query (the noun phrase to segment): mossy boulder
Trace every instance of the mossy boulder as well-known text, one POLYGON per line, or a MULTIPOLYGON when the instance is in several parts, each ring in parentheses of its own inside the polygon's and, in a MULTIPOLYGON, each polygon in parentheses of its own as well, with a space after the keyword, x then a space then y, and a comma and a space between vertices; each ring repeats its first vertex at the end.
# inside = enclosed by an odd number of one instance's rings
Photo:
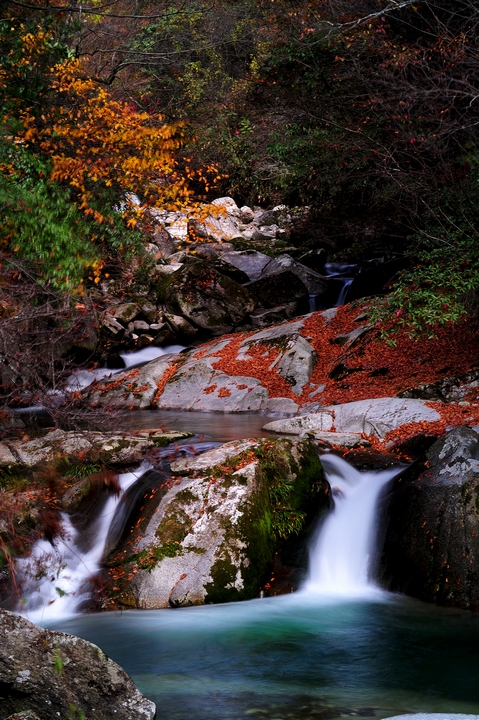
POLYGON ((146 506, 138 518, 131 518, 132 533, 107 558, 112 579, 111 599, 118 605, 145 608, 154 608, 234 601, 256 597, 262 584, 267 580, 275 552, 281 543, 291 535, 301 533, 306 523, 309 509, 329 504, 329 486, 324 478, 316 450, 309 440, 252 440, 231 442, 196 458, 178 461, 172 464, 173 477, 153 499, 156 509, 146 506))
POLYGON ((402 592, 425 601, 462 608, 479 609, 479 434, 470 428, 458 427, 434 443, 429 450, 425 461, 414 464, 404 473, 395 478, 382 501, 382 517, 379 525, 385 529, 379 569, 379 579, 389 590, 402 592))
POLYGON ((186 265, 169 277, 161 289, 161 299, 167 311, 183 316, 194 325, 210 335, 216 336, 230 332, 247 319, 254 308, 254 303, 248 291, 242 287, 239 283, 216 270, 204 261, 198 261, 191 264, 186 265))

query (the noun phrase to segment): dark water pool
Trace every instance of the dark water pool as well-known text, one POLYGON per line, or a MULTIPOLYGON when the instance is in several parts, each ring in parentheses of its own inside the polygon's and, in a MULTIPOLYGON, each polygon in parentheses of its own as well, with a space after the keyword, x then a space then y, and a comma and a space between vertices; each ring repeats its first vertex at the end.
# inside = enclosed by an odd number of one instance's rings
POLYGON ((127 670, 143 693, 158 704, 159 716, 182 720, 235 720, 251 718, 323 720, 349 717, 382 718, 406 712, 479 713, 479 615, 445 609, 379 593, 371 597, 353 600, 337 599, 303 594, 218 606, 152 611, 134 611, 78 617, 58 624, 54 628, 71 632, 94 642, 127 670))

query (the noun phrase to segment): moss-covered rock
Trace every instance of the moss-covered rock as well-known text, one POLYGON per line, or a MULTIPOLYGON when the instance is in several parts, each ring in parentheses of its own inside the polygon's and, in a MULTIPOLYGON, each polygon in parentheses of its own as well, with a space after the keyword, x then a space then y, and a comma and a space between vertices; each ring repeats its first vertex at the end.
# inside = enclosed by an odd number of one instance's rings
POLYGON ((133 533, 108 558, 114 583, 110 597, 118 604, 146 608, 192 605, 233 601, 256 597, 261 587, 268 578, 274 554, 280 544, 289 537, 302 531, 306 521, 308 508, 329 504, 329 487, 323 476, 316 450, 309 440, 295 440, 280 439, 234 441, 195 458, 172 463, 173 479, 167 483, 167 491, 154 499, 155 511, 144 508, 149 518, 132 519, 133 533))
POLYGON ((217 336, 231 331, 246 319, 254 308, 254 304, 248 292, 238 282, 218 272, 206 262, 199 261, 183 267, 169 278, 167 286, 161 288, 161 296, 168 311, 184 316, 196 326, 211 335, 217 336))

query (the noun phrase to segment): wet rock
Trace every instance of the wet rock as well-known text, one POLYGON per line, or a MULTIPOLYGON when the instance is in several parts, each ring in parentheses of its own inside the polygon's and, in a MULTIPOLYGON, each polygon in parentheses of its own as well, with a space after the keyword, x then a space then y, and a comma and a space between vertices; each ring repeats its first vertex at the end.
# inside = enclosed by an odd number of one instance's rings
POLYGON ((90 403, 112 407, 175 409, 230 412, 272 412, 292 414, 300 408, 291 397, 271 397, 268 390, 258 378, 247 376, 247 362, 255 359, 251 354, 253 348, 260 348, 262 352, 278 351, 272 354, 273 369, 290 384, 293 393, 300 395, 314 368, 316 354, 309 342, 300 334, 305 319, 298 320, 252 333, 243 338, 236 348, 236 360, 242 362, 245 369, 245 375, 230 374, 216 367, 222 353, 235 340, 230 338, 213 341, 188 353, 177 355, 164 355, 138 368, 130 369, 113 377, 97 381, 83 392, 84 399, 90 403))
POLYGON ((400 397, 413 398, 418 398, 426 400, 450 402, 461 402, 472 390, 476 390, 479 386, 479 370, 475 370, 460 376, 449 376, 434 383, 420 385, 416 387, 400 393, 400 397))
POLYGON ((125 671, 110 659, 95 645, 77 637, 60 632, 54 632, 35 626, 27 620, 0 608, 0 673, 1 701, 0 718, 6 718, 13 713, 23 713, 23 719, 36 715, 43 720, 59 717, 64 718, 75 716, 109 720, 113 717, 123 720, 154 720, 156 713, 155 705, 141 694, 125 671))
POLYGON ((384 530, 378 576, 382 584, 389 590, 402 592, 429 602, 475 610, 479 610, 479 434, 470 428, 458 427, 432 445, 426 455, 426 463, 414 463, 407 472, 395 478, 382 500, 380 525, 384 530))
POLYGON ((301 254, 298 258, 298 262, 323 275, 325 268, 325 264, 327 260, 327 251, 323 248, 310 250, 305 253, 301 254))
POLYGON ((242 251, 229 251, 222 254, 225 261, 234 266, 246 274, 251 280, 259 277, 266 266, 270 263, 271 259, 269 256, 255 250, 246 250, 242 251))
MULTIPOLYGON (((246 440, 233 442, 194 458, 177 461, 171 466, 176 478, 150 511, 145 522, 140 521, 127 547, 135 547, 135 553, 122 566, 130 580, 119 579, 120 591, 113 596, 117 603, 142 608, 156 608, 238 600, 256 597, 268 574, 278 533, 291 533, 287 518, 291 513, 291 524, 299 518, 298 533, 305 518, 304 510, 312 504, 329 504, 329 486, 324 481, 316 450, 309 441, 291 441, 282 439, 277 441, 246 440), (284 483, 281 506, 277 504, 274 486, 284 483), (286 527, 280 524, 286 518, 286 527)), ((116 561, 125 556, 121 545, 109 559, 114 571, 116 561)))
POLYGON ((163 313, 163 317, 165 321, 170 327, 175 337, 176 337, 181 341, 186 341, 187 343, 195 339, 198 334, 198 329, 194 327, 190 322, 181 316, 169 313, 163 313))

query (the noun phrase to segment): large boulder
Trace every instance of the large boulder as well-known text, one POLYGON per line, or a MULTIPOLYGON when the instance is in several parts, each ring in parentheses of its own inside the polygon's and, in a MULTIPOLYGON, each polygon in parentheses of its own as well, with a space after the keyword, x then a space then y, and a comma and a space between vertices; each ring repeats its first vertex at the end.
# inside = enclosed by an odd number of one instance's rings
POLYGON ((296 261, 289 254, 285 254, 273 259, 263 268, 262 277, 273 275, 287 271, 291 272, 301 280, 307 288, 310 294, 322 294, 327 292, 327 278, 310 268, 296 261))
POLYGON ((426 402, 418 399, 384 398, 376 398, 321 408, 319 412, 311 413, 294 418, 274 421, 265 425, 264 429, 275 432, 297 435, 306 435, 333 431, 339 433, 358 433, 383 438, 391 431, 407 423, 428 422, 439 420, 441 415, 435 410, 427 406, 426 402))
POLYGON ((156 713, 155 705, 141 694, 125 671, 110 659, 96 646, 82 639, 60 632, 53 632, 36 626, 27 620, 0 608, 0 634, 2 638, 0 645, 0 720, 4 720, 13 713, 28 711, 35 714, 39 720, 80 717, 109 720, 113 717, 119 720, 154 720, 156 713))
POLYGON ((254 300, 256 307, 266 308, 273 308, 279 305, 290 303, 294 303, 295 307, 295 314, 309 311, 309 292, 303 281, 294 273, 290 270, 285 270, 274 274, 262 277, 247 284, 246 288, 254 300))
POLYGON ((329 486, 323 478, 321 466, 314 446, 308 441, 293 441, 285 439, 270 441, 248 439, 229 443, 195 458, 180 460, 172 464, 174 479, 163 484, 150 498, 139 516, 130 517, 131 531, 127 539, 110 552, 106 560, 113 581, 110 599, 118 605, 145 608, 194 605, 247 599, 257 596, 261 585, 266 581, 278 540, 302 531, 308 509, 329 504, 329 486))
POLYGON ((246 320, 254 308, 254 303, 248 291, 232 279, 219 273, 207 263, 203 261, 199 261, 186 265, 163 280, 160 290, 159 300, 163 303, 167 311, 184 317, 194 325, 211 335, 217 336, 231 331, 246 320))
POLYGON ((475 610, 479 609, 479 434, 470 428, 458 427, 434 443, 427 453, 427 461, 422 465, 415 465, 394 480, 383 498, 380 525, 384 531, 378 578, 387 589, 402 592, 425 601, 475 610))

